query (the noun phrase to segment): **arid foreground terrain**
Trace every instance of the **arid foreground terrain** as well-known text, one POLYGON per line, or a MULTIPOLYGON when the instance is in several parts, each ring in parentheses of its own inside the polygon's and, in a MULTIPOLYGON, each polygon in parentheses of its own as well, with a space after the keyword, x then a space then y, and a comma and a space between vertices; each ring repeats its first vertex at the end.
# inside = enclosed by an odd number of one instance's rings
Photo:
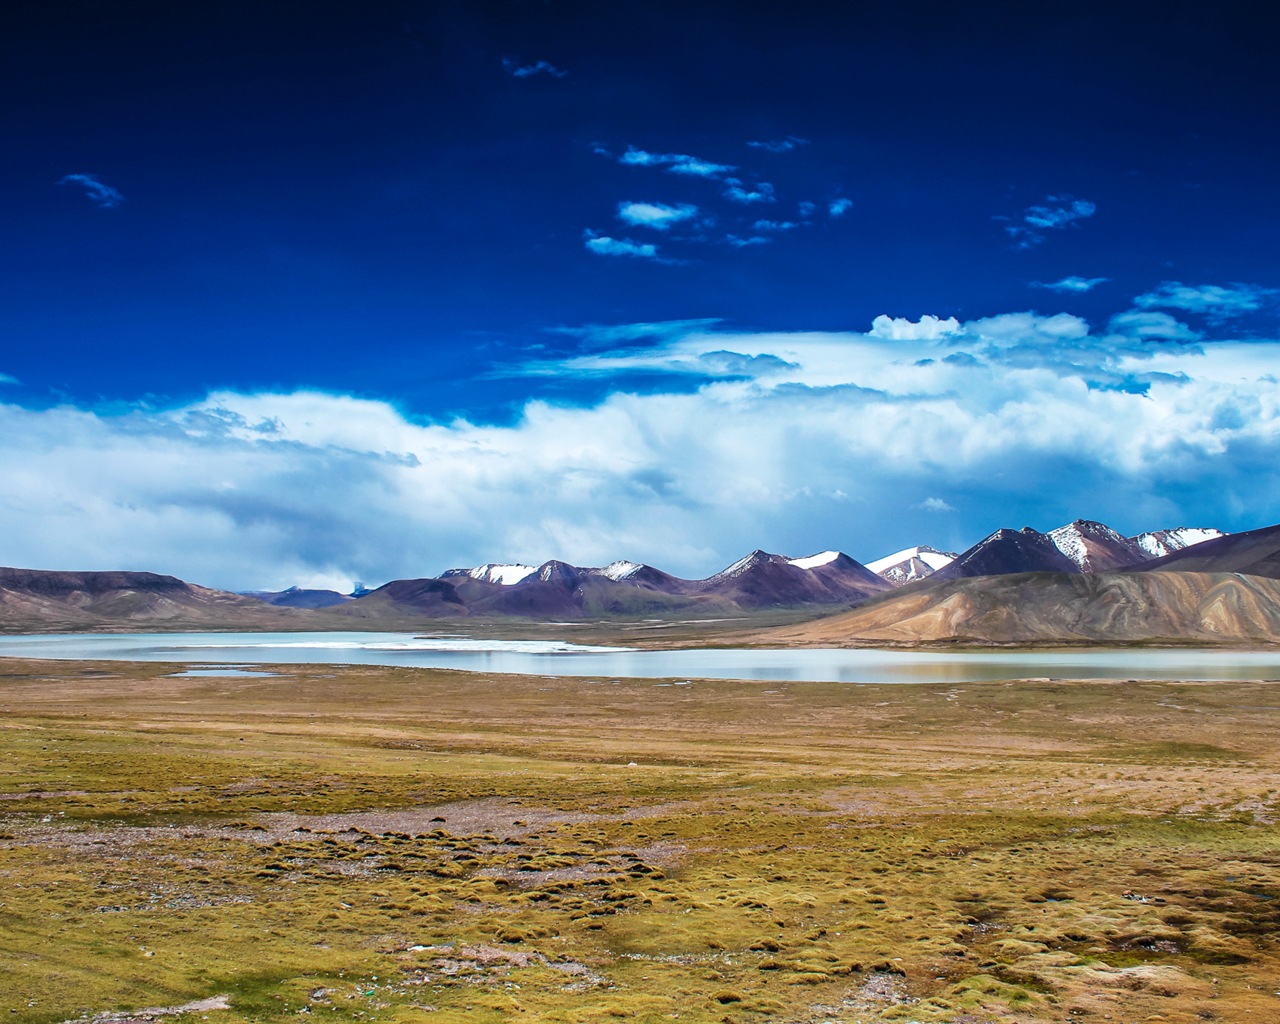
POLYGON ((1280 1019, 1280 849, 1277 838, 1280 691, 1275 684, 1169 684, 1036 681, 938 686, 621 681, 473 675, 411 669, 287 668, 274 678, 165 678, 166 666, 3 661, 0 671, 0 1021, 405 1021, 703 1021, 748 1022, 1268 1021, 1280 1019))

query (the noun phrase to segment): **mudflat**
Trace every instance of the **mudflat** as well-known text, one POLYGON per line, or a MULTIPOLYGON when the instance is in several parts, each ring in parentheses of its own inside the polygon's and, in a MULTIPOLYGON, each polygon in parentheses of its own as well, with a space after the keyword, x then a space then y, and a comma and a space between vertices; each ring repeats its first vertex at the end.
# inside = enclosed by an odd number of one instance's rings
POLYGON ((433 1021, 999 1022, 1272 1020, 1280 1016, 1279 684, 1058 681, 905 685, 583 679, 367 667, 281 666, 276 676, 172 678, 180 665, 0 660, 0 1020, 433 1021))

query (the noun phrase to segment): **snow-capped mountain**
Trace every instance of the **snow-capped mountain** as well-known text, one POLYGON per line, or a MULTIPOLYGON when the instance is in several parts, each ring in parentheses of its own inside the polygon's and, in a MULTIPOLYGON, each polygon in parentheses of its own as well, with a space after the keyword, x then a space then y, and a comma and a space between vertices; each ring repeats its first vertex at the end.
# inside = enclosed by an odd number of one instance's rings
POLYGON ((751 609, 850 606, 894 587, 932 577, 940 580, 1035 571, 1080 574, 1133 566, 1151 559, 1150 550, 1178 550, 1221 534, 1216 530, 1180 528, 1127 538, 1101 523, 1079 520, 1046 534, 1030 529, 997 531, 959 555, 926 546, 907 548, 864 565, 834 548, 798 558, 757 549, 703 580, 680 579, 643 563, 620 559, 601 567, 579 567, 556 559, 537 566, 520 563, 488 563, 472 568, 451 569, 435 579, 398 580, 348 605, 361 605, 372 613, 381 604, 390 604, 399 613, 442 616, 512 615, 558 619, 598 616, 737 612, 751 609))
POLYGON ((1051 531, 1047 535, 1058 550, 1073 562, 1081 572, 1089 573, 1107 571, 1142 561, 1147 556, 1134 538, 1127 538, 1102 523, 1080 519, 1051 531))
POLYGON ((1155 557, 1151 552, 1161 545, 1173 552, 1222 535, 1218 530, 1181 528, 1127 537, 1101 523, 1085 520, 1076 520, 1045 534, 1026 527, 1018 531, 999 530, 958 556, 955 561, 936 574, 937 579, 944 579, 1038 571, 1078 573, 1095 573, 1135 567, 1155 557))
POLYGON ((949 564, 958 556, 953 552, 942 552, 927 546, 917 546, 899 551, 868 563, 867 568, 895 586, 900 586, 926 578, 949 564))

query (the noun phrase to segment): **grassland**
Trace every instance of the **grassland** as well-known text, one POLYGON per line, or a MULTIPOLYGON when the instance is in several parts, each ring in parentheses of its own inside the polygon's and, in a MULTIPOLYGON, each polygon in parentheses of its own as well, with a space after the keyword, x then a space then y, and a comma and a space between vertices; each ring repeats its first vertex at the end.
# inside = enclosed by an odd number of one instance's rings
POLYGON ((579 680, 371 668, 287 667, 267 678, 170 678, 168 666, 0 661, 0 1021, 140 1020, 144 1009, 191 1007, 172 1021, 495 1021, 867 1022, 1264 1021, 1280 1019, 1280 850, 1277 839, 1280 688, 1273 684, 1183 684, 1032 681, 949 686, 579 680))

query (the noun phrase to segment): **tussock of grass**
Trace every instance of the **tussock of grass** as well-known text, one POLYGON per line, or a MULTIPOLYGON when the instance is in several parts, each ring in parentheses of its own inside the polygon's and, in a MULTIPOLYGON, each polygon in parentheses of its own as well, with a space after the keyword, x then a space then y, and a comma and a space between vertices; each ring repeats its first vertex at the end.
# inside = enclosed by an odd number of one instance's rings
POLYGON ((1276 699, 1258 696, 1268 684, 1038 683, 936 687, 707 682, 679 688, 386 669, 287 668, 275 679, 165 679, 160 666, 87 666, 0 663, 0 967, 0 1014, 13 1021, 58 1022, 227 994, 231 1008, 206 1013, 213 1023, 313 1020, 460 1021, 809 1021, 1027 1022, 1085 1018, 1181 1021, 1277 1017, 1280 860, 1275 840, 1276 699))

